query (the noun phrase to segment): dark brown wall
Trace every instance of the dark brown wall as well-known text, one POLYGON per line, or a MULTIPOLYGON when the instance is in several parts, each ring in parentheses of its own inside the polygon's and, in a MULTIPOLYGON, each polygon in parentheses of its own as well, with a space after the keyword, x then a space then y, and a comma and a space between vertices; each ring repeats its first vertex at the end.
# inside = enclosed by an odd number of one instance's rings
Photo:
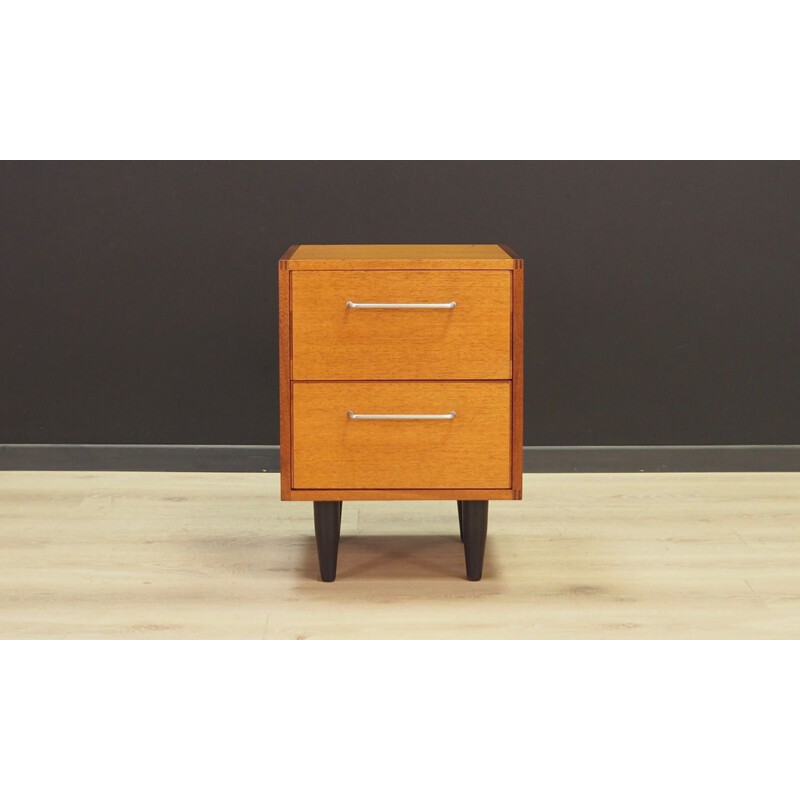
POLYGON ((800 167, 797 163, 307 162, 7 163, 0 164, 0 442, 277 444, 277 259, 288 245, 301 242, 507 242, 526 259, 526 445, 800 444, 800 167))

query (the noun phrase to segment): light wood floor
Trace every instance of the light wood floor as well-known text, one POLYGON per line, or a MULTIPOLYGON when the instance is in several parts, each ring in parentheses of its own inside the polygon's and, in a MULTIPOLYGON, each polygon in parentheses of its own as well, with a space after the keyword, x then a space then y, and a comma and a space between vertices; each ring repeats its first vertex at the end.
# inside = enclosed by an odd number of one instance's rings
POLYGON ((338 579, 331 585, 318 581, 310 502, 279 502, 277 475, 267 474, 0 472, 0 638, 800 638, 800 473, 525 475, 525 501, 491 502, 484 579, 478 583, 466 582, 454 502, 351 502, 344 505, 338 579))

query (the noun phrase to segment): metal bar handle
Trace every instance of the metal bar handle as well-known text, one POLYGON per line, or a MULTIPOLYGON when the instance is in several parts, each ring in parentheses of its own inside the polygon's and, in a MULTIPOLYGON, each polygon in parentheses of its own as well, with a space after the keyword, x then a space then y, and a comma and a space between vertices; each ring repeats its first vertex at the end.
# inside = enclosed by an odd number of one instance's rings
POLYGON ((348 418, 356 420, 441 420, 454 419, 457 412, 453 411, 447 414, 361 414, 348 411, 348 418))
POLYGON ((447 303, 359 303, 351 301, 347 301, 347 307, 354 309, 452 309, 456 307, 456 302, 454 301, 447 303))

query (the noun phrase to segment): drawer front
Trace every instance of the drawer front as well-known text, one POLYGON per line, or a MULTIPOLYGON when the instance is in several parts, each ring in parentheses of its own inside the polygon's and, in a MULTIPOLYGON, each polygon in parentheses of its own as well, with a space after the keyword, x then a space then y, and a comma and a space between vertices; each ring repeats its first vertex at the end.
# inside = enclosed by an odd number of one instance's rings
POLYGON ((439 382, 347 382, 293 383, 292 388, 293 488, 304 489, 508 488, 511 484, 511 405, 510 382, 498 381, 437 383, 439 382), (435 419, 371 419, 369 415, 437 415, 435 419))
POLYGON ((294 380, 422 379, 509 379, 511 375, 511 272, 499 270, 391 271, 363 271, 294 272, 291 277, 292 376, 294 380), (423 304, 415 308, 363 308, 361 304, 423 304))

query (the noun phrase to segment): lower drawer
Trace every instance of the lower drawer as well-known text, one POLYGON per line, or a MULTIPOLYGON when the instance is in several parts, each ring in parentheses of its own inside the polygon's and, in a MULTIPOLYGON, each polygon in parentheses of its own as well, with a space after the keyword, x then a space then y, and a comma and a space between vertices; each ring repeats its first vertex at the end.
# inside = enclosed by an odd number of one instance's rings
POLYGON ((507 381, 390 382, 382 381, 324 382, 293 382, 292 387, 292 486, 297 489, 509 488, 511 484, 511 384, 507 381), (373 415, 432 415, 436 418, 373 418, 373 415))

